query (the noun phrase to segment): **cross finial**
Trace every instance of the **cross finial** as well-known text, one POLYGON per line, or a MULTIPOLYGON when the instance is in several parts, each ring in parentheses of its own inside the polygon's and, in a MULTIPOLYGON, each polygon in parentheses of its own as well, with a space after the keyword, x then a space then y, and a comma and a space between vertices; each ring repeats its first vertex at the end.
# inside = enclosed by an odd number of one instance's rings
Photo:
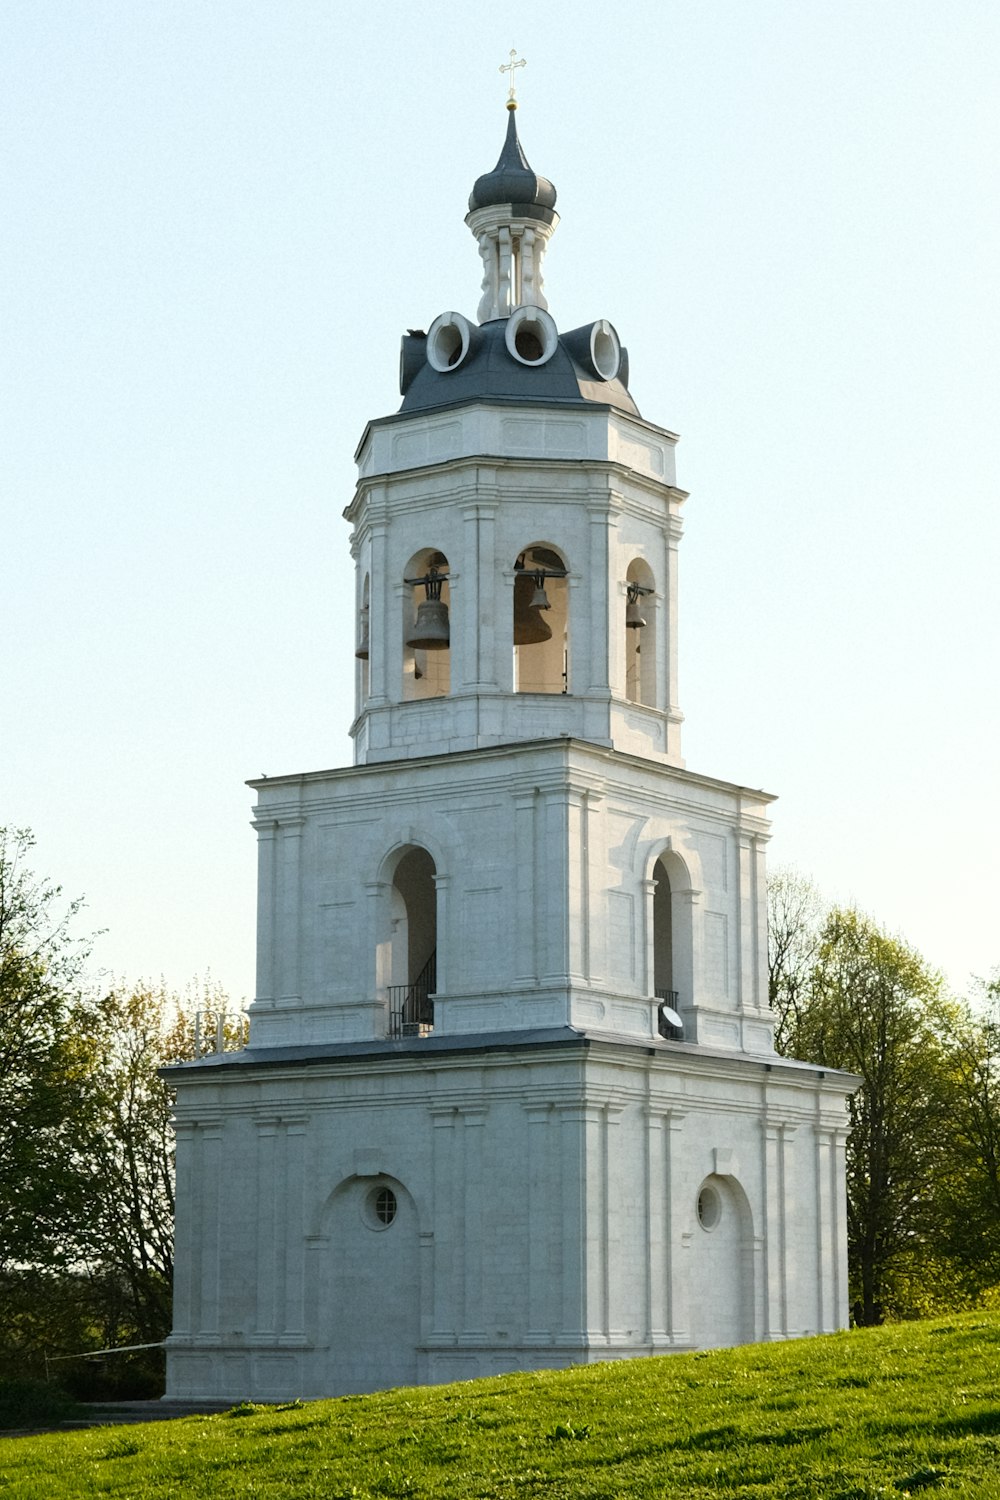
POLYGON ((512 48, 509 54, 510 62, 500 65, 499 72, 510 74, 507 104, 507 109, 517 109, 515 86, 515 69, 526 66, 526 59, 516 59, 516 49, 512 48))

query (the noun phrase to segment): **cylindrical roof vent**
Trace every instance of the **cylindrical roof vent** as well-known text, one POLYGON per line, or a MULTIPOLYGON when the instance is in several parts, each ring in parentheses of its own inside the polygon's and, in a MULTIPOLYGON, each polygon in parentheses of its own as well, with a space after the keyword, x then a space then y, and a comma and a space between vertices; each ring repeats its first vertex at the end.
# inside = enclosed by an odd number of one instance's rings
POLYGON ((459 367, 467 357, 472 343, 472 328, 468 320, 460 313, 449 311, 438 316, 431 325, 427 335, 426 351, 428 363, 438 372, 446 373, 459 367))
POLYGON ((616 330, 607 320, 601 319, 562 335, 562 342, 568 348, 574 359, 589 375, 603 381, 611 381, 617 378, 625 379, 623 372, 623 352, 616 330))
POLYGON ((537 306, 525 304, 515 309, 506 323, 505 338, 507 350, 517 362, 530 366, 545 364, 552 357, 558 346, 559 339, 556 325, 550 314, 537 306))

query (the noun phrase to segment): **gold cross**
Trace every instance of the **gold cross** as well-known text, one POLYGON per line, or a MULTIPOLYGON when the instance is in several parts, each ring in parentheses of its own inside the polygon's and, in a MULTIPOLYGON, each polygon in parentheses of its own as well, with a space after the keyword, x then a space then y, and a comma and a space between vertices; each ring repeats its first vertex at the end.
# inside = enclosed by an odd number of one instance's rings
POLYGON ((510 78, 508 96, 508 107, 516 107, 515 80, 515 69, 526 65, 526 59, 516 59, 516 49, 512 48, 509 55, 510 59, 508 63, 500 65, 499 72, 504 73, 510 73, 510 78))

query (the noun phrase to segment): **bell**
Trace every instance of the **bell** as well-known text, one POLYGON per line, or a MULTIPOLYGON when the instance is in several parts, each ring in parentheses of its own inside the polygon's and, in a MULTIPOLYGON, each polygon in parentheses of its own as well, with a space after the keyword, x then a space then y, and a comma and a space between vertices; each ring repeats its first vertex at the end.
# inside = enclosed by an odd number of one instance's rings
POLYGON ((450 642, 449 617, 447 605, 439 599, 428 599, 418 605, 415 623, 406 640, 406 645, 416 650, 445 650, 449 648, 450 642))
POLYGON ((642 608, 638 598, 630 598, 627 604, 625 622, 627 628, 632 629, 644 628, 647 622, 642 612, 642 608))
POLYGON ((546 610, 550 609, 551 607, 544 589, 543 585, 540 581, 536 581, 536 586, 529 607, 533 609, 546 610))
POLYGON ((514 609, 513 642, 516 646, 541 643, 551 639, 553 634, 552 629, 543 617, 542 610, 550 607, 542 587, 537 584, 531 594, 532 574, 521 572, 515 576, 514 591, 514 609), (545 602, 539 604, 539 595, 545 602))
POLYGON ((355 657, 362 660, 368 660, 370 652, 369 647, 369 619, 368 610, 364 609, 361 616, 361 637, 355 653, 355 657))

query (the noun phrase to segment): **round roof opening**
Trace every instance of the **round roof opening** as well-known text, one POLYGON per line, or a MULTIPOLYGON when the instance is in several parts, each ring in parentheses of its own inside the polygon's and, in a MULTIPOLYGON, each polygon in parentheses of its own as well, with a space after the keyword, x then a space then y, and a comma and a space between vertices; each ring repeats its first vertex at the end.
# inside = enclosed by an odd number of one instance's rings
POLYGON ((555 323, 548 313, 535 306, 523 305, 515 310, 507 322, 505 336, 507 350, 514 359, 523 365, 534 366, 545 364, 552 357, 558 346, 558 335, 555 323))
POLYGON ((438 316, 431 325, 427 337, 427 359, 432 368, 442 374, 459 367, 468 354, 471 340, 471 330, 467 319, 457 312, 449 311, 438 316))
POLYGON ((594 323, 591 334, 591 357, 594 368, 600 377, 608 382, 617 378, 621 365, 621 345, 616 331, 608 321, 603 319, 594 323))

